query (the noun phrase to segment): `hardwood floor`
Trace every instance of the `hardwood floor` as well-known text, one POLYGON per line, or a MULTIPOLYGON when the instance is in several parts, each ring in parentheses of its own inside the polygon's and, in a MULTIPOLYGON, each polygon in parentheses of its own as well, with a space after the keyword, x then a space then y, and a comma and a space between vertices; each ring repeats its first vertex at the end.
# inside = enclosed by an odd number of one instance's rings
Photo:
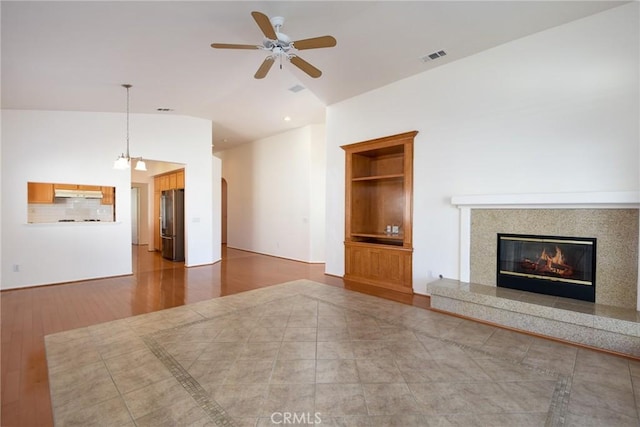
POLYGON ((308 279, 426 308, 430 305, 428 297, 402 294, 352 283, 345 283, 341 278, 324 275, 324 264, 310 264, 262 255, 223 247, 223 258, 221 262, 206 266, 187 268, 182 264, 165 260, 156 252, 148 252, 147 246, 133 246, 133 276, 127 276, 1 292, 1 421, 1 426, 53 426, 44 343, 45 335, 218 297, 298 279, 308 279))

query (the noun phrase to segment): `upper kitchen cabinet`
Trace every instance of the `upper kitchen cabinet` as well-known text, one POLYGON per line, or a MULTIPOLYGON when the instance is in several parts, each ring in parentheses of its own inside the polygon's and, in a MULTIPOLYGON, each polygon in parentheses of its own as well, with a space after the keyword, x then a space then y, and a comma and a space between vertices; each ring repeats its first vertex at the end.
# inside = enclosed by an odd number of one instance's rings
POLYGON ((177 189, 181 189, 185 188, 185 183, 184 170, 180 170, 176 172, 176 187, 177 189))
POLYGON ((101 203, 103 205, 112 205, 114 204, 115 196, 115 188, 113 187, 101 187, 102 196, 101 203))
POLYGON ((54 185, 54 189, 67 190, 71 190, 92 191, 101 191, 104 187, 92 185, 67 184, 61 184, 57 183, 55 184, 54 185))
POLYGON ((160 175, 155 176, 154 179, 155 191, 162 191, 174 189, 185 189, 184 169, 180 170, 171 172, 160 175))
POLYGON ((44 183, 28 182, 28 203, 43 204, 52 204, 54 201, 54 188, 53 184, 49 183, 44 183))

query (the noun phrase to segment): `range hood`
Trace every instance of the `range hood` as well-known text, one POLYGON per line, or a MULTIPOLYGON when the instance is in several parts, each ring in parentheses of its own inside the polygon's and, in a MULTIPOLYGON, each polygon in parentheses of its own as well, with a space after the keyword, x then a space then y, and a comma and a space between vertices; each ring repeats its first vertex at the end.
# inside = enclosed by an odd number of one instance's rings
POLYGON ((100 199, 104 196, 101 191, 93 190, 77 190, 59 189, 55 189, 54 194, 55 198, 79 198, 100 199))

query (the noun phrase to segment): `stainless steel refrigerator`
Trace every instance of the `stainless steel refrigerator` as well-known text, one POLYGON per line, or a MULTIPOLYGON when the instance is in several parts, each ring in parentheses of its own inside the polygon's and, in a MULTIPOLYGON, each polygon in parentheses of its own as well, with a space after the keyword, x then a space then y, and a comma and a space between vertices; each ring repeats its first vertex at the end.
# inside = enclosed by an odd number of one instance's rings
POLYGON ((173 261, 184 261, 185 257, 184 234, 184 189, 175 189, 162 191, 161 198, 161 216, 160 220, 161 226, 162 248, 162 256, 173 261))

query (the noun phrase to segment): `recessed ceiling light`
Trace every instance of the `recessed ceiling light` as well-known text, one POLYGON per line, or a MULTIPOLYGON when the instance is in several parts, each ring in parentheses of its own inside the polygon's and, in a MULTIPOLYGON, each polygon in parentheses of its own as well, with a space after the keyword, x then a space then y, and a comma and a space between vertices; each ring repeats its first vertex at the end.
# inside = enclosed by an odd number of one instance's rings
POLYGON ((288 89, 288 90, 293 92, 296 93, 305 89, 306 88, 301 85, 297 84, 288 89))
POLYGON ((291 117, 289 116, 285 116, 284 119, 284 121, 291 121, 291 117))

